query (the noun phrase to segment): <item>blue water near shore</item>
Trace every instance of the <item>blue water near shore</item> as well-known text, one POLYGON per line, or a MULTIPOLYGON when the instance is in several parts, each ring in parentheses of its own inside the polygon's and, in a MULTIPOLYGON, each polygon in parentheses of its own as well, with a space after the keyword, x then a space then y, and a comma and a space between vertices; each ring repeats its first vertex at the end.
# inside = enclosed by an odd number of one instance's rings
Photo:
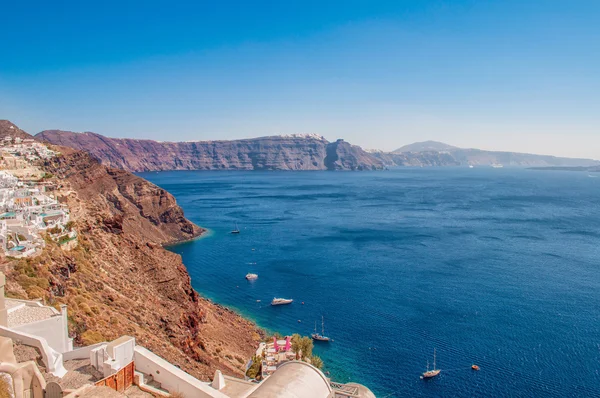
POLYGON ((265 328, 282 332, 309 334, 322 314, 325 318, 326 333, 336 340, 328 345, 319 343, 315 350, 324 360, 333 379, 340 381, 354 380, 369 386, 380 397, 473 397, 577 397, 600 396, 600 179, 590 178, 585 173, 498 169, 406 169, 383 172, 166 172, 140 174, 173 194, 190 220, 213 231, 209 237, 170 248, 181 255, 191 275, 193 286, 208 298, 233 307, 265 328), (418 379, 436 347, 441 376, 428 382, 418 379), (268 305, 273 296, 294 298, 294 304, 275 308, 268 305), (243 278, 248 271, 259 274, 259 280, 249 283, 243 278), (241 235, 228 234, 237 221, 241 235), (473 362, 482 368, 478 373, 469 369, 473 362))

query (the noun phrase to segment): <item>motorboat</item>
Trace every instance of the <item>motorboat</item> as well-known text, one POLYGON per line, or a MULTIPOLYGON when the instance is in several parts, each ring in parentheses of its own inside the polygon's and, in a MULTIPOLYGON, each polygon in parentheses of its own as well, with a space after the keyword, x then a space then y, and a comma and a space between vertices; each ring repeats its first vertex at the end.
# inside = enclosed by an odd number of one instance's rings
POLYGON ((249 273, 246 275, 246 279, 250 281, 258 279, 258 275, 257 274, 249 273))
POLYGON ((272 306, 280 305, 284 305, 291 304, 293 301, 293 299, 278 298, 274 298, 271 303, 272 306))

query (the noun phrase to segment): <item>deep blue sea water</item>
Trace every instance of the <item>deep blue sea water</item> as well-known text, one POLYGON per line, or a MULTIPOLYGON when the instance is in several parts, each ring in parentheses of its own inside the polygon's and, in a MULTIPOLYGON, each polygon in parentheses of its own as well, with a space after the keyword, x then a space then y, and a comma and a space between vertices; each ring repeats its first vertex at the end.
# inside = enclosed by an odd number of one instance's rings
POLYGON ((318 344, 315 350, 324 360, 333 379, 340 381, 354 380, 369 386, 380 397, 475 397, 577 397, 600 396, 600 178, 590 178, 586 173, 537 171, 513 169, 405 169, 382 172, 165 172, 140 175, 173 193, 189 219, 211 231, 208 237, 170 248, 182 256, 197 290, 215 301, 233 307, 269 330, 309 334, 323 314, 327 332, 335 341, 330 344, 318 344), (440 377, 427 381, 418 379, 436 347, 440 377), (268 305, 273 296, 294 298, 291 306, 272 307, 268 305), (243 279, 247 272, 258 273, 259 279, 252 283, 243 279), (241 235, 228 234, 237 221, 241 235), (478 373, 469 369, 473 362, 482 368, 478 373))

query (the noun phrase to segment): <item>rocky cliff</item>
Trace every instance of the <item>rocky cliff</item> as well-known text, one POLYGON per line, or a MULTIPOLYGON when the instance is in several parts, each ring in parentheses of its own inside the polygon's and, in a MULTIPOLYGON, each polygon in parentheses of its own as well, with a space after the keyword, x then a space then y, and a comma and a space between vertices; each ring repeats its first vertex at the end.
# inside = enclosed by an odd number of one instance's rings
POLYGON ((398 153, 392 152, 372 151, 371 155, 382 161, 386 167, 404 166, 413 167, 449 166, 459 166, 461 163, 450 154, 442 152, 428 151, 409 153, 398 153))
POLYGON ((314 135, 298 135, 265 137, 252 139, 227 141, 161 142, 149 140, 123 139, 110 138, 94 133, 77 133, 55 130, 48 130, 35 135, 38 140, 86 151, 106 165, 130 171, 193 170, 375 170, 384 168, 382 162, 361 149, 340 140, 330 143, 322 137, 314 135))
POLYGON ((49 239, 42 255, 26 260, 0 258, 0 269, 7 274, 9 295, 22 298, 41 298, 53 305, 64 303, 69 305, 70 331, 77 343, 89 344, 118 337, 124 334, 135 336, 140 343, 195 376, 205 380, 212 376, 216 367, 240 376, 259 341, 261 332, 250 322, 230 311, 203 298, 192 289, 189 275, 179 256, 164 249, 162 244, 194 238, 202 233, 202 229, 187 220, 172 195, 160 188, 126 171, 112 169, 100 164, 87 153, 66 148, 58 148, 62 154, 40 165, 60 187, 56 192, 60 201, 68 204, 79 238, 79 247, 66 252, 49 239))

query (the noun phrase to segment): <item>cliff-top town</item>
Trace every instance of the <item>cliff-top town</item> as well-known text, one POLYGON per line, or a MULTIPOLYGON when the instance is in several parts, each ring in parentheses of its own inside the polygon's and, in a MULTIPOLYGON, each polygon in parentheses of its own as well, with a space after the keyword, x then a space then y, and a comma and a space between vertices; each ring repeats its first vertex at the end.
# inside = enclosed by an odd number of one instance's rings
POLYGON ((42 250, 45 244, 42 233, 47 233, 48 237, 62 245, 73 246, 76 242, 77 235, 69 222, 69 210, 67 206, 58 202, 55 193, 58 188, 54 182, 50 182, 47 174, 35 166, 39 161, 53 157, 57 154, 44 145, 36 142, 32 139, 23 139, 16 137, 6 136, 0 143, 0 246, 5 256, 20 258, 30 257, 42 250))

